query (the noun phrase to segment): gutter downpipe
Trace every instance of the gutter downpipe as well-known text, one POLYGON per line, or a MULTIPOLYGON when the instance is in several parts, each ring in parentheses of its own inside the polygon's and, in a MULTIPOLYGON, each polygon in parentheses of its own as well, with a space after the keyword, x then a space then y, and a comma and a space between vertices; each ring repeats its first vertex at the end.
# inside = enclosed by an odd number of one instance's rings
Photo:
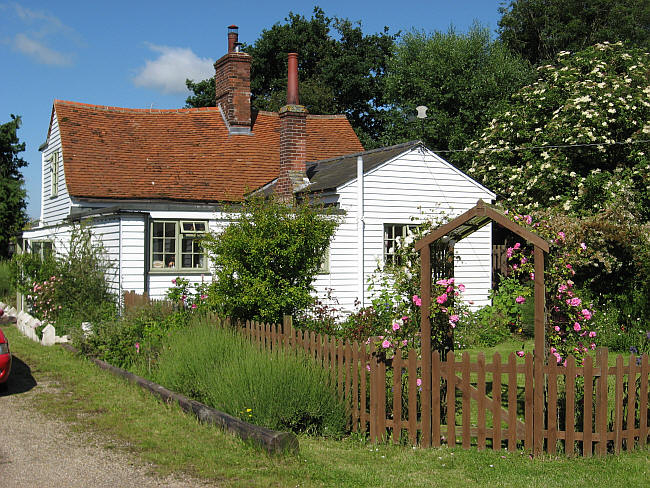
POLYGON ((365 306, 364 268, 364 230, 365 226, 364 217, 364 183, 363 160, 361 156, 357 156, 357 223, 358 245, 358 298, 361 308, 365 306))

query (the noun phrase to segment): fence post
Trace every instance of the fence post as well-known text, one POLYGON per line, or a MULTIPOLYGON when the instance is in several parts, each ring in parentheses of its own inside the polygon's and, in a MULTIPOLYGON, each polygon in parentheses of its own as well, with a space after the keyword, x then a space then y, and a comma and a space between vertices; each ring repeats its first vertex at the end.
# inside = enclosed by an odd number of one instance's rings
POLYGON ((533 442, 533 451, 536 456, 542 454, 544 441, 542 432, 544 420, 544 392, 545 332, 545 301, 544 278, 544 252, 540 247, 534 246, 534 300, 535 304, 534 315, 535 332, 534 363, 534 408, 533 419, 534 423, 533 442))
POLYGON ((608 349, 601 347, 596 351, 596 366, 599 370, 599 375, 596 386, 596 432, 599 437, 599 441, 597 447, 597 453, 602 456, 607 455, 607 432, 608 388, 607 384, 608 378, 608 349))

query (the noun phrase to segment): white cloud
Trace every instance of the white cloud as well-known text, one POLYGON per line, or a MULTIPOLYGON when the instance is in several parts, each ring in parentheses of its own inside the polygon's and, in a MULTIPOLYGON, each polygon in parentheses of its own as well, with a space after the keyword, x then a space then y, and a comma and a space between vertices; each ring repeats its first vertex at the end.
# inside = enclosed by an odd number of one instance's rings
POLYGON ((16 50, 31 57, 40 63, 58 66, 66 66, 72 64, 72 60, 70 56, 50 48, 41 42, 31 38, 24 34, 20 33, 15 36, 13 41, 13 45, 16 50))
POLYGON ((156 89, 164 93, 181 93, 187 91, 185 80, 190 79, 197 81, 205 79, 214 74, 213 61, 207 58, 200 58, 188 48, 161 46, 148 43, 148 47, 153 51, 159 53, 159 57, 154 60, 146 60, 144 66, 140 68, 133 82, 138 86, 156 89))

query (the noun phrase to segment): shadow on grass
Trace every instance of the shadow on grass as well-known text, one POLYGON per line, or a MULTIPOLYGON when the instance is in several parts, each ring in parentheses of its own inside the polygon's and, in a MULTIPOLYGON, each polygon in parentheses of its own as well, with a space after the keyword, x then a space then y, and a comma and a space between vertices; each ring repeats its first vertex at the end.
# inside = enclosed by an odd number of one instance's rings
POLYGON ((14 356, 12 358, 12 365, 10 375, 7 381, 0 390, 0 397, 8 396, 27 392, 38 384, 31 373, 30 367, 18 357, 14 356))

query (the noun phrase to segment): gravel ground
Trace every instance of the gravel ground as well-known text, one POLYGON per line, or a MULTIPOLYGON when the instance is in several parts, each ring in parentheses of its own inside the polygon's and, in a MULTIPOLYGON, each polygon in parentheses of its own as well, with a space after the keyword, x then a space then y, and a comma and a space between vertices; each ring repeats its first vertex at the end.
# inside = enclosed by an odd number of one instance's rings
POLYGON ((57 385, 33 377, 29 367, 15 357, 14 364, 7 390, 0 392, 0 421, 2 428, 0 439, 0 487, 5 488, 74 487, 93 488, 136 487, 140 488, 157 487, 203 487, 216 485, 185 477, 161 477, 153 473, 153 467, 142 463, 137 458, 122 450, 104 447, 114 445, 115 441, 94 433, 76 433, 64 422, 48 418, 38 412, 32 405, 35 395, 47 389, 57 388, 57 385))

